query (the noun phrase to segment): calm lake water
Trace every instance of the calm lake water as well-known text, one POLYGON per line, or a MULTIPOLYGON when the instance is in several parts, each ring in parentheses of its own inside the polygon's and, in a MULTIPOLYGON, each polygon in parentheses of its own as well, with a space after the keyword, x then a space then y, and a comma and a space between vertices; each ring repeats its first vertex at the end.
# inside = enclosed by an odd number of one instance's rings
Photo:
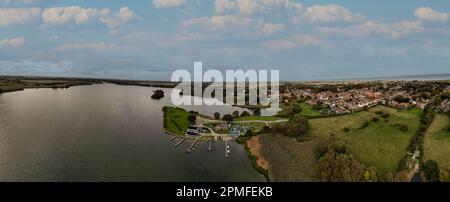
MULTIPOLYGON (((156 88, 102 84, 89 86, 79 86, 68 89, 32 89, 0 95, 0 181, 265 181, 265 178, 254 169, 242 145, 230 143, 232 156, 228 159, 224 158, 224 145, 221 141, 217 142, 213 152, 208 152, 206 143, 200 143, 200 149, 189 155, 184 152, 190 143, 185 143, 177 148, 172 147, 176 142, 169 142, 171 138, 162 132, 162 106, 171 104, 169 96, 159 101, 149 99, 156 88)), ((231 112, 215 107, 203 107, 194 109, 202 113, 211 114, 216 111, 231 112)), ((165 90, 167 96, 171 90, 165 90)))

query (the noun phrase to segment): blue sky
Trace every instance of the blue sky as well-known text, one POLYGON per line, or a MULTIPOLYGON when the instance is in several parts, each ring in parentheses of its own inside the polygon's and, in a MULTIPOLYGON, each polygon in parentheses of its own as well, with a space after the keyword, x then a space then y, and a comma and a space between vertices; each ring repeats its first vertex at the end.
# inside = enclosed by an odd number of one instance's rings
POLYGON ((155 80, 168 80, 175 69, 193 70, 193 61, 203 61, 205 69, 279 69, 282 80, 309 80, 422 74, 450 73, 450 1, 428 0, 376 0, 317 1, 307 0, 117 0, 68 1, 46 0, 0 0, 0 74, 13 75, 70 76, 155 80))

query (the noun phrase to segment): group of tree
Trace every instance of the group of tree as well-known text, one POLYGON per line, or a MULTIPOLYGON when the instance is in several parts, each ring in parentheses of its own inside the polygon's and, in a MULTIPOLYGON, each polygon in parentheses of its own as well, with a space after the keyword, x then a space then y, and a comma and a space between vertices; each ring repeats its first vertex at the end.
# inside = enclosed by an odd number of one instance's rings
POLYGON ((375 168, 366 166, 358 161, 352 154, 350 146, 343 141, 338 139, 333 139, 326 147, 322 147, 321 151, 317 152, 319 159, 317 166, 317 176, 321 181, 330 182, 375 182, 380 181, 378 172, 375 168))
POLYGON ((298 138, 304 137, 308 135, 309 129, 308 119, 302 116, 295 116, 287 123, 281 123, 275 124, 272 128, 272 132, 282 134, 289 137, 298 138))
POLYGON ((395 97, 394 98, 393 100, 399 103, 408 103, 410 102, 410 98, 404 97, 400 95, 399 95, 395 97))
POLYGON ((300 106, 300 103, 296 102, 297 101, 293 101, 291 102, 282 108, 282 110, 277 113, 278 118, 279 117, 283 117, 288 118, 293 116, 299 114, 302 110, 300 106))
POLYGON ((193 115, 190 115, 187 117, 187 121, 188 120, 190 124, 195 124, 196 120, 197 120, 197 116, 193 115))
MULTIPOLYGON (((234 111, 231 116, 233 117, 231 118, 235 118, 241 116, 239 117, 251 116, 251 115, 248 111, 244 111, 241 113, 238 111, 234 111)), ((221 114, 218 112, 216 112, 213 114, 214 118, 214 119, 219 120, 221 119, 221 114)), ((229 118, 227 115, 226 119, 229 120, 229 118)))

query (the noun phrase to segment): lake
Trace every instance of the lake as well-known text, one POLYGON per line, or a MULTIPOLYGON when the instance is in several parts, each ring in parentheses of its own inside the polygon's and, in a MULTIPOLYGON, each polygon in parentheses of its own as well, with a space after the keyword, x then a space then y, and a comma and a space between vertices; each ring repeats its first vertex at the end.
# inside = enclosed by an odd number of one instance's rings
MULTIPOLYGON (((162 106, 170 105, 170 89, 164 89, 166 97, 158 102, 149 98, 157 88, 130 86, 123 86, 111 84, 99 84, 87 86, 78 86, 67 89, 29 89, 18 92, 0 94, 0 181, 159 181, 265 181, 265 177, 256 171, 247 156, 243 145, 231 142, 231 157, 224 159, 224 143, 220 141, 216 142, 214 151, 208 152, 207 143, 200 143, 198 151, 186 155, 185 150, 191 142, 187 142, 174 149, 176 141, 170 142, 171 137, 162 133, 162 106)), ((191 109, 210 115, 216 111, 230 113, 231 107, 197 107, 191 109)))

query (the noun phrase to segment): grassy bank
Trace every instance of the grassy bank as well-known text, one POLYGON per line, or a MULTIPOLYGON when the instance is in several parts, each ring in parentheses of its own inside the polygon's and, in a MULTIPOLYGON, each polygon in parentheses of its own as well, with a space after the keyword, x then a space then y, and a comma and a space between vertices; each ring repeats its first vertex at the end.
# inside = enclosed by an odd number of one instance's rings
POLYGON ((450 126, 450 118, 446 115, 436 114, 434 119, 427 131, 424 140, 425 160, 433 160, 439 163, 440 166, 444 168, 450 169, 450 133, 447 128, 450 126))
POLYGON ((194 113, 188 112, 185 110, 180 108, 170 107, 165 106, 162 110, 163 110, 164 115, 163 116, 163 125, 165 130, 169 132, 177 135, 184 136, 186 130, 189 126, 190 124, 188 120, 188 116, 192 115, 196 115, 194 113))
POLYGON ((350 145, 355 156, 358 160, 367 165, 375 167, 384 174, 389 173, 395 173, 400 161, 401 161, 407 151, 409 143, 420 125, 420 110, 402 111, 382 106, 377 106, 368 110, 357 113, 335 117, 310 120, 310 134, 314 137, 328 137, 331 135, 336 135, 345 141, 350 145), (388 117, 382 118, 383 114, 389 114, 388 117))

